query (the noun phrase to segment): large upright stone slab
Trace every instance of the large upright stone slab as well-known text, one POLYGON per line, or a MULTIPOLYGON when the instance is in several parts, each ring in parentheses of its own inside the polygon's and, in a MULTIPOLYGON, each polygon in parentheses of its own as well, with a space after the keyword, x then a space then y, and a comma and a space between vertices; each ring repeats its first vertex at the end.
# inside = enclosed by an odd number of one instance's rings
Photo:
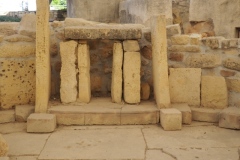
POLYGON ((78 97, 80 101, 85 103, 89 103, 91 98, 91 90, 90 73, 90 61, 89 46, 86 44, 79 44, 78 47, 78 59, 79 77, 79 97, 78 97))
POLYGON ((139 52, 125 52, 124 55, 123 75, 124 79, 124 98, 125 102, 131 104, 135 104, 140 102, 140 74, 141 60, 141 56, 139 52))
POLYGON ((111 92, 112 102, 120 103, 122 100, 122 74, 123 56, 123 48, 121 43, 119 42, 115 42, 113 48, 113 58, 112 75, 111 92))
POLYGON ((36 97, 35 112, 47 112, 48 103, 50 95, 51 72, 50 63, 50 42, 49 15, 49 0, 38 0, 36 1, 37 5, 37 11, 36 16, 37 14, 36 29, 36 97))
POLYGON ((77 82, 76 75, 77 73, 75 64, 77 60, 76 55, 77 42, 73 41, 68 41, 66 42, 61 42, 60 45, 60 51, 62 63, 61 72, 60 71, 61 81, 60 95, 62 103, 66 103, 75 102, 77 98, 77 82))
POLYGON ((228 92, 226 83, 224 78, 219 76, 202 76, 201 93, 201 104, 203 107, 212 108, 217 108, 221 109, 222 108, 226 108, 228 104, 228 92))
POLYGON ((198 106, 200 105, 200 93, 201 73, 201 69, 199 68, 170 68, 170 77, 169 75, 170 90, 171 102, 176 103, 188 103, 189 105, 198 106))
POLYGON ((155 99, 159 108, 163 108, 170 107, 170 97, 169 88, 168 73, 167 52, 167 48, 166 27, 166 20, 164 15, 162 15, 158 17, 153 17, 151 20, 151 31, 152 51, 153 69, 153 73, 154 91, 155 99))

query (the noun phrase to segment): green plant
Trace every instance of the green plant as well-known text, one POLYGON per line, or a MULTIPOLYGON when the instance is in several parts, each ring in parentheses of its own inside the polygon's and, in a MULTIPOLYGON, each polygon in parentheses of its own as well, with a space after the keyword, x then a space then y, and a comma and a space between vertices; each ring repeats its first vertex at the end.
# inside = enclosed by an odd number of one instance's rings
POLYGON ((0 16, 0 22, 20 22, 21 20, 21 18, 8 16, 0 16))

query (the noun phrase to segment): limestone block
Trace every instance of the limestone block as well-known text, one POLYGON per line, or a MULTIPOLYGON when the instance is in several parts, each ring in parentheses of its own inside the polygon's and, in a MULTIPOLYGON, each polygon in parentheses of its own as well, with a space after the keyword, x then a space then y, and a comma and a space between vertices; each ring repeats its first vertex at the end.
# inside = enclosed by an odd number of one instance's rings
POLYGON ((56 116, 54 114, 38 113, 34 113, 30 115, 27 120, 27 132, 32 133, 46 133, 53 132, 55 130, 56 126, 56 116))
POLYGON ((26 42, 30 42, 34 41, 34 39, 27 36, 19 35, 20 34, 15 34, 4 38, 5 41, 12 42, 19 42, 21 41, 26 42))
POLYGON ((139 103, 140 101, 140 74, 141 60, 141 56, 139 52, 125 52, 124 55, 123 73, 124 85, 124 99, 126 103, 132 104, 139 103))
POLYGON ((191 34, 190 37, 190 44, 193 45, 199 45, 200 43, 201 38, 202 38, 201 34, 191 34))
POLYGON ((221 60, 221 55, 215 54, 193 54, 189 55, 185 62, 185 63, 188 67, 195 68, 214 68, 220 66, 222 61, 221 60))
POLYGON ((91 98, 91 91, 90 74, 90 61, 89 46, 86 44, 79 44, 78 47, 78 60, 79 78, 79 93, 78 97, 80 101, 85 103, 89 103, 91 98))
POLYGON ((188 44, 190 40, 190 36, 188 35, 174 35, 176 36, 172 36, 171 39, 173 45, 187 45, 188 44))
POLYGON ((237 92, 240 93, 240 78, 226 78, 226 80, 227 86, 229 91, 237 92))
POLYGON ((217 49, 221 47, 221 40, 225 39, 222 37, 206 37, 208 38, 203 38, 202 41, 204 44, 212 49, 217 49))
POLYGON ((147 45, 145 46, 141 49, 141 53, 143 57, 149 60, 152 60, 152 46, 151 45, 147 45))
POLYGON ((144 100, 148 100, 150 95, 150 85, 147 83, 141 83, 141 99, 144 100))
POLYGON ((134 40, 127 40, 123 41, 123 48, 125 52, 136 52, 140 51, 140 47, 139 46, 138 41, 134 40))
POLYGON ((238 57, 234 57, 236 58, 229 58, 223 61, 223 66, 226 68, 238 71, 240 71, 240 58, 238 57))
POLYGON ((120 110, 119 112, 113 113, 87 113, 84 115, 85 119, 85 125, 120 125, 121 123, 120 118, 121 120, 120 115, 120 110))
POLYGON ((240 129, 240 108, 234 107, 229 107, 225 109, 220 112, 219 123, 219 127, 225 128, 236 129, 240 129))
POLYGON ((173 46, 169 47, 169 50, 173 52, 200 52, 200 47, 197 45, 171 45, 173 46))
POLYGON ((238 38, 233 38, 235 39, 230 39, 230 48, 237 48, 238 46, 238 38))
POLYGON ((7 156, 7 155, 9 148, 6 141, 0 133, 0 157, 2 157, 7 156))
POLYGON ((0 160, 10 160, 9 157, 0 157, 0 160))
POLYGON ((194 121, 209 122, 217 123, 219 120, 219 115, 221 111, 221 109, 217 109, 205 108, 195 108, 193 107, 191 108, 192 112, 192 118, 194 121))
POLYGON ((236 72, 228 70, 221 70, 220 72, 221 76, 226 77, 230 77, 235 75, 236 73, 236 72))
POLYGON ((201 69, 199 68, 170 68, 170 74, 169 78, 170 88, 170 94, 171 102, 176 103, 188 103, 189 105, 198 106, 200 105, 200 93, 201 73, 201 69))
POLYGON ((6 36, 8 36, 16 34, 18 30, 19 24, 18 22, 1 22, 0 25, 0 34, 6 36))
POLYGON ((77 60, 76 55, 77 42, 73 41, 68 41, 66 42, 61 42, 60 45, 60 53, 62 62, 62 66, 60 74, 61 78, 61 85, 60 92, 61 100, 64 104, 65 103, 75 102, 77 98, 77 81, 76 77, 77 73, 76 70, 76 66, 75 64, 77 60))
POLYGON ((22 18, 20 23, 20 27, 18 33, 22 35, 28 36, 34 38, 36 38, 36 15, 34 14, 25 14, 22 18))
POLYGON ((165 108, 170 106, 170 96, 169 89, 168 72, 167 51, 167 46, 166 29, 166 25, 165 16, 160 16, 158 17, 153 17, 151 20, 151 26, 152 50, 153 62, 152 60, 153 66, 153 75, 154 89, 154 93, 158 108, 165 108))
POLYGON ((4 111, 0 111, 0 123, 5 123, 14 122, 15 120, 15 111, 13 110, 4 110, 6 111, 2 110, 4 111))
POLYGON ((4 35, 0 35, 0 44, 3 40, 4 38, 4 35))
POLYGON ((228 94, 226 82, 224 78, 223 77, 213 76, 202 76, 201 85, 201 102, 202 106, 209 108, 226 108, 228 104, 228 94))
POLYGON ((28 117, 29 117, 29 115, 33 113, 35 108, 35 106, 29 105, 18 105, 16 106, 15 107, 15 115, 16 121, 22 122, 26 122, 28 117))
POLYGON ((230 39, 223 39, 221 42, 221 48, 226 49, 230 48, 230 39))
POLYGON ((18 42, 12 43, 6 42, 2 42, 0 45, 1 55, 0 53, 0 58, 11 58, 16 57, 21 58, 25 57, 34 56, 36 51, 36 47, 35 43, 31 42, 18 42))
POLYGON ((181 130, 182 126, 182 115, 180 111, 176 109, 172 108, 168 108, 170 109, 160 109, 160 120, 161 126, 162 126, 164 130, 169 131, 181 130))
POLYGON ((35 71, 35 58, 19 59, 11 58, 13 59, 0 59, 0 69, 1 67, 0 73, 1 77, 0 80, 0 86, 1 90, 0 95, 0 108, 6 109, 10 109, 11 108, 15 105, 24 104, 34 103, 35 101, 35 89, 36 85, 35 80, 36 82, 35 71))
MULTIPOLYGON (((37 0, 36 2, 37 6, 36 21, 36 95, 35 112, 40 113, 46 113, 47 111, 48 103, 50 95, 51 88, 50 83, 51 85, 51 75, 50 54, 50 42, 49 11, 49 1, 47 0, 37 0)), ((34 20, 30 20, 29 22, 31 22, 30 26, 33 29, 29 28, 28 29, 31 33, 34 28, 34 20)), ((27 18, 26 21, 26 28, 29 24, 27 18)), ((25 33, 20 31, 20 35, 21 34, 25 33)))
POLYGON ((185 54, 181 53, 176 52, 178 53, 172 52, 171 52, 169 56, 169 60, 174 61, 180 62, 183 61, 184 55, 185 54))
POLYGON ((174 103, 176 104, 171 104, 171 107, 176 109, 180 111, 182 114, 182 123, 185 124, 191 124, 192 120, 192 115, 190 107, 189 108, 188 104, 184 103, 174 103))
POLYGON ((176 35, 180 35, 181 33, 181 28, 179 24, 175 24, 173 25, 169 25, 166 27, 167 31, 167 37, 170 38, 172 36, 176 35))
POLYGON ((123 81, 122 77, 123 73, 122 69, 123 63, 123 51, 122 44, 118 42, 115 42, 113 48, 113 58, 112 75, 111 90, 111 94, 112 100, 113 102, 120 103, 122 100, 122 81, 123 81))

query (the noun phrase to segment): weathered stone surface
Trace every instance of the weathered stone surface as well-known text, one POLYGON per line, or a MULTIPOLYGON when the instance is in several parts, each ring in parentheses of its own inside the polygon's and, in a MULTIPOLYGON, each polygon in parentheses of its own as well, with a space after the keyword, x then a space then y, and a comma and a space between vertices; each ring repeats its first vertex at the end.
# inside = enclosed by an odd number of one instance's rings
POLYGON ((201 105, 208 108, 226 108, 228 104, 228 94, 226 82, 224 78, 223 77, 213 76, 202 76, 201 91, 201 105))
POLYGON ((0 157, 0 160, 10 160, 9 157, 0 157))
POLYGON ((171 102, 176 103, 187 103, 190 105, 199 106, 200 104, 200 93, 201 73, 201 69, 199 68, 170 68, 169 85, 170 83, 170 92, 171 102))
POLYGON ((4 37, 5 36, 0 34, 0 43, 3 41, 4 37))
POLYGON ((4 38, 5 41, 12 42, 21 42, 19 41, 26 42, 30 42, 34 41, 34 39, 27 36, 19 35, 20 34, 15 34, 4 38))
POLYGON ((221 76, 226 77, 230 77, 235 75, 236 73, 236 72, 228 70, 221 70, 220 72, 221 76))
POLYGON ((182 114, 182 123, 185 124, 191 124, 192 120, 192 115, 190 107, 189 108, 188 104, 184 103, 174 103, 176 104, 171 104, 171 107, 176 109, 180 111, 182 114))
POLYGON ((160 120, 161 126, 162 126, 164 130, 169 131, 181 130, 182 126, 182 115, 180 111, 176 109, 172 108, 168 108, 170 109, 160 109, 160 120))
POLYGON ((217 49, 221 47, 221 40, 225 39, 222 37, 206 37, 208 38, 203 38, 202 41, 204 44, 212 49, 217 49))
POLYGON ((77 60, 76 55, 77 42, 73 41, 68 41, 66 42, 61 42, 60 45, 60 53, 62 61, 62 66, 60 75, 61 77, 61 86, 60 91, 61 101, 65 103, 74 102, 76 101, 77 97, 77 83, 76 74, 77 74, 76 70, 76 66, 75 64, 77 60))
POLYGON ((200 34, 191 34, 190 37, 190 44, 193 45, 199 45, 200 43, 200 41, 202 37, 200 34))
POLYGON ((153 17, 151 21, 152 25, 151 31, 152 45, 152 53, 153 59, 152 63, 153 72, 154 92, 155 99, 159 108, 165 108, 170 106, 170 97, 169 88, 168 71, 167 52, 167 48, 166 27, 166 20, 164 15, 157 17, 153 17))
POLYGON ((174 35, 176 36, 172 36, 171 39, 173 45, 187 45, 190 41, 190 36, 188 35, 174 35))
POLYGON ((219 127, 225 128, 236 129, 240 129, 240 108, 234 107, 229 107, 225 109, 220 112, 219 123, 219 127))
POLYGON ((169 25, 166 27, 167 31, 167 37, 170 38, 172 36, 176 35, 180 35, 181 33, 181 28, 179 24, 175 24, 173 25, 169 25))
POLYGON ((222 40, 221 41, 221 47, 222 49, 226 49, 230 48, 230 39, 224 39, 222 40))
POLYGON ((229 69, 236 70, 236 71, 240 71, 240 58, 238 57, 234 58, 229 58, 223 61, 223 66, 229 69))
POLYGON ((196 108, 193 107, 191 108, 192 112, 192 119, 195 121, 208 122, 212 122, 217 123, 219 120, 219 115, 221 111, 221 109, 217 109, 205 108, 196 108))
POLYGON ((139 52, 125 52, 124 55, 123 73, 124 85, 124 99, 126 103, 134 104, 140 102, 140 74, 141 60, 141 56, 139 52))
POLYGON ((73 26, 65 27, 65 38, 74 39, 112 39, 116 40, 133 39, 140 39, 142 36, 142 30, 143 26, 138 24, 121 24, 117 25, 105 24, 97 24, 94 26, 73 26))
MULTIPOLYGON (((50 54, 50 43, 49 10, 49 1, 47 0, 37 0, 36 3, 37 7, 36 20, 36 95, 35 112, 40 113, 46 113, 51 89, 50 89, 51 79, 51 75, 50 54)), ((29 21, 27 17, 26 18, 26 19, 21 21, 25 24, 21 27, 23 27, 23 32, 19 31, 20 33, 25 35, 24 30, 25 29, 31 32, 35 29, 34 24, 35 24, 34 17, 34 16, 29 21)), ((30 32, 26 32, 27 34, 30 32)))
POLYGON ((152 60, 152 46, 150 45, 146 45, 148 46, 144 46, 141 50, 141 53, 143 57, 147 59, 152 60))
POLYGON ((27 120, 27 132, 34 133, 46 133, 53 132, 55 130, 56 126, 56 116, 53 114, 38 113, 34 113, 30 115, 27 120))
POLYGON ((173 52, 200 52, 200 47, 197 45, 171 45, 173 46, 169 47, 169 50, 173 52))
POLYGON ((175 159, 171 156, 167 154, 160 150, 147 150, 146 155, 146 160, 164 160, 162 159, 167 160, 173 160, 175 159))
POLYGON ((127 40, 123 41, 123 48, 125 52, 136 52, 140 51, 140 47, 139 46, 138 41, 134 40, 127 40))
POLYGON ((79 44, 78 47, 78 62, 79 76, 79 80, 78 84, 79 90, 78 97, 80 101, 85 103, 89 103, 91 98, 91 91, 90 74, 90 61, 89 46, 86 44, 79 44))
POLYGON ((226 80, 227 86, 229 91, 232 91, 240 93, 240 78, 226 78, 226 80))
POLYGON ((234 92, 228 92, 228 98, 229 96, 228 101, 228 105, 231 106, 240 106, 240 101, 239 96, 240 98, 240 93, 234 92))
POLYGON ((29 117, 29 115, 33 113, 35 108, 35 106, 29 105, 18 105, 16 106, 15 107, 15 115, 16 121, 22 122, 26 122, 28 117, 29 117))
POLYGON ((8 145, 6 141, 0 133, 0 157, 2 157, 7 156, 8 150, 9 150, 8 145))
POLYGON ((35 58, 21 59, 17 59, 13 58, 11 59, 0 59, 0 76, 1 74, 0 82, 0 86, 1 90, 0 95, 0 108, 6 109, 10 109, 11 108, 15 105, 23 104, 27 104, 34 103, 35 101, 35 86, 36 88, 35 79, 36 81, 35 74, 35 58))
POLYGON ((122 84, 123 80, 122 77, 123 73, 122 69, 123 61, 123 51, 122 44, 118 42, 115 42, 113 48, 113 58, 112 75, 111 90, 111 94, 112 100, 113 102, 120 103, 122 100, 122 84))
POLYGON ((150 95, 150 85, 147 83, 141 83, 141 99, 144 100, 148 100, 150 95))
POLYGON ((1 22, 0 25, 0 34, 6 36, 8 36, 16 34, 19 26, 19 23, 17 22, 1 22))
POLYGON ((15 111, 13 110, 8 110, 4 111, 0 111, 0 123, 4 123, 13 122, 15 121, 15 111))
POLYGON ((233 38, 235 39, 230 39, 230 48, 237 48, 238 46, 238 38, 233 38))
POLYGON ((1 52, 0 58, 11 58, 16 57, 20 58, 25 57, 34 56, 36 51, 35 46, 36 48, 35 43, 29 42, 16 42, 14 43, 4 42, 0 44, 0 48, 1 52))
POLYGON ((195 68, 214 68, 220 65, 221 65, 221 55, 215 54, 193 54, 189 55, 185 62, 188 67, 195 68))
POLYGON ((169 56, 169 60, 174 61, 180 62, 183 61, 184 55, 183 53, 179 53, 171 52, 169 56))
POLYGON ((34 38, 36 38, 36 24, 37 16, 34 14, 27 14, 23 16, 20 23, 20 27, 18 33, 22 35, 28 36, 34 38))

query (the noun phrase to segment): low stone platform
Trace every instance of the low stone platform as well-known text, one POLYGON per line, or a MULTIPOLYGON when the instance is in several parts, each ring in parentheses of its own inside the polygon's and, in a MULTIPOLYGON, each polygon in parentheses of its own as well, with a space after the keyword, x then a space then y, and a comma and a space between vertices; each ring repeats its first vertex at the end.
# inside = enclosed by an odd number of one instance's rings
POLYGON ((159 111, 156 106, 154 102, 142 102, 138 105, 118 104, 112 103, 110 98, 93 98, 89 104, 79 103, 78 102, 64 105, 65 104, 58 104, 52 105, 50 109, 49 108, 49 113, 55 114, 57 118, 57 124, 64 125, 119 125, 142 124, 155 124, 159 123, 159 111))

